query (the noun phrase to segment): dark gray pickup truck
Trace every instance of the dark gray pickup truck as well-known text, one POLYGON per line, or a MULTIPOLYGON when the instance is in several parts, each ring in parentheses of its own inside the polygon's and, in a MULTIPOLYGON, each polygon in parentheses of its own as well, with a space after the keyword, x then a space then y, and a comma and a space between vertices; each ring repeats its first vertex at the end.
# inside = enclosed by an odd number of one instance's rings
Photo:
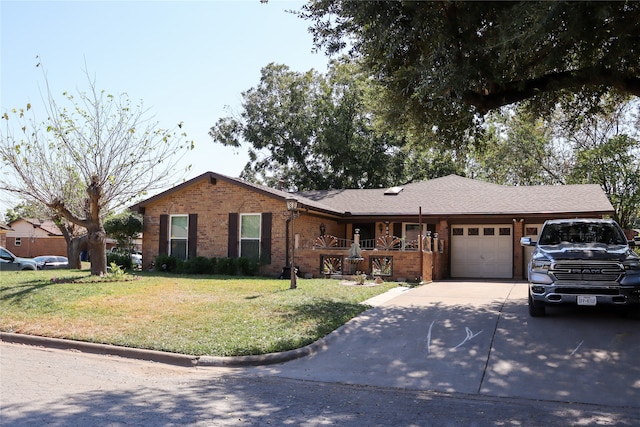
POLYGON ((592 219, 565 219, 546 221, 541 231, 537 242, 527 238, 521 238, 522 246, 535 246, 528 268, 529 295, 528 302, 530 316, 545 316, 547 305, 560 304, 571 304, 584 306, 607 305, 618 305, 626 307, 640 307, 640 257, 629 247, 639 242, 628 241, 619 225, 614 220, 592 219))

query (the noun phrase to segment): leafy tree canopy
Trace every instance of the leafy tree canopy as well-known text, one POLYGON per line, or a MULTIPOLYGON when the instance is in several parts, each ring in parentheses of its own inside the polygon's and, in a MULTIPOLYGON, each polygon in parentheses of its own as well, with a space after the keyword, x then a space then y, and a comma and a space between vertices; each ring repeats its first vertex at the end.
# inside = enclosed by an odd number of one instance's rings
POLYGON ((51 218, 51 213, 46 207, 39 203, 32 201, 23 201, 11 208, 7 209, 4 216, 4 220, 6 223, 10 223, 20 218, 27 219, 37 219, 42 221, 51 218))
POLYGON ((444 142, 457 144, 469 130, 478 130, 478 116, 502 106, 529 99, 534 100, 530 105, 541 109, 552 108, 569 93, 580 93, 578 106, 585 111, 596 105, 601 95, 613 89, 626 94, 640 96, 640 1, 592 2, 539 1, 531 2, 381 1, 311 0, 297 15, 312 22, 311 30, 317 46, 332 54, 348 48, 351 54, 362 59, 375 76, 390 90, 393 116, 400 114, 434 132, 444 142))
POLYGON ((132 242, 143 230, 143 224, 140 215, 127 211, 107 217, 104 223, 104 227, 107 235, 115 239, 118 243, 119 248, 132 249, 132 242))
POLYGON ((534 117, 525 107, 512 108, 507 107, 488 115, 487 131, 479 142, 470 148, 468 172, 475 177, 499 184, 515 185, 562 184, 598 184, 606 193, 614 208, 614 217, 623 227, 631 227, 640 212, 640 125, 640 103, 636 97, 632 100, 608 96, 601 99, 597 114, 582 116, 577 119, 568 117, 561 108, 557 108, 549 121, 534 117))
POLYGON ((302 73, 293 71, 284 65, 270 64, 263 68, 259 84, 243 93, 243 109, 239 117, 230 116, 219 119, 209 132, 215 142, 235 147, 248 146, 250 159, 241 175, 245 179, 275 187, 280 184, 290 189, 300 190, 339 188, 372 188, 392 185, 458 171, 453 154, 444 154, 435 149, 427 150, 422 146, 417 150, 419 135, 399 130, 381 118, 380 109, 385 108, 382 99, 386 91, 355 63, 346 61, 332 61, 326 76, 312 70, 302 73))
POLYGON ((554 124, 533 116, 526 108, 519 108, 505 108, 489 114, 487 120, 487 129, 479 143, 470 148, 470 161, 468 167, 474 177, 502 185, 552 185, 565 183, 572 164, 572 152, 565 141, 554 138, 554 124))

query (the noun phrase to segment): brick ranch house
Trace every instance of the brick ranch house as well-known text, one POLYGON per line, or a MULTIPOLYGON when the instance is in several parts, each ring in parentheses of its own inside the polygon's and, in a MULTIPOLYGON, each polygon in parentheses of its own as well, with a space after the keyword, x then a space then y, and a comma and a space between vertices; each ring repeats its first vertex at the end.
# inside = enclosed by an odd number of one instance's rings
POLYGON ((50 255, 67 256, 67 245, 62 233, 52 220, 42 220, 19 218, 9 223, 10 230, 6 231, 6 243, 5 247, 16 256, 29 258, 44 255, 50 255))
POLYGON ((0 246, 2 247, 6 247, 6 233, 11 230, 12 230, 8 225, 0 223, 0 246))
POLYGON ((525 262, 531 248, 521 248, 519 241, 522 236, 536 237, 544 221, 551 218, 602 217, 613 214, 613 207, 599 185, 535 186, 518 187, 497 185, 453 175, 386 189, 350 189, 289 193, 211 172, 210 171, 130 207, 143 215, 143 260, 147 269, 158 254, 168 254, 182 258, 260 256, 262 275, 279 276, 291 260, 291 243, 295 244, 295 264, 303 277, 325 277, 361 272, 391 280, 426 281, 453 278, 484 278, 523 279, 526 273, 525 262), (291 228, 286 215, 288 198, 296 198, 300 216, 294 220, 294 235, 290 236, 291 228), (353 242, 359 242, 360 252, 354 253, 353 242))

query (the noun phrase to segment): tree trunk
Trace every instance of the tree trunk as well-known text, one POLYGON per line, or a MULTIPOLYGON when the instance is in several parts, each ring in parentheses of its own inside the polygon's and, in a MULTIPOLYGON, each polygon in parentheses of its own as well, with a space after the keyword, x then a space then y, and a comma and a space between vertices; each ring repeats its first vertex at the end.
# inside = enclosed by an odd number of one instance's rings
POLYGON ((91 275, 96 275, 101 276, 105 275, 107 271, 106 252, 106 232, 100 223, 98 226, 89 228, 87 237, 88 249, 91 262, 91 275))
POLYGON ((86 246, 87 237, 86 234, 81 236, 76 236, 73 231, 74 225, 71 223, 66 223, 62 221, 60 217, 57 217, 53 220, 65 238, 67 249, 67 256, 70 269, 82 269, 80 255, 83 245, 86 246))
POLYGON ((72 269, 82 269, 81 258, 81 252, 84 246, 86 248, 87 238, 87 234, 82 236, 76 236, 71 238, 67 245, 67 255, 69 263, 69 267, 72 269))

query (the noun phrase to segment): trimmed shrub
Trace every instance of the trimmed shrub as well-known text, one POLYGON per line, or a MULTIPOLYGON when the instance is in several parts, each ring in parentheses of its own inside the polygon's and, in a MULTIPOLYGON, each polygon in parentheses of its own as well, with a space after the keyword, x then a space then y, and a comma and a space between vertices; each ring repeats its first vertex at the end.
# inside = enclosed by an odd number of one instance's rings
POLYGON ((219 274, 233 276, 237 274, 237 258, 220 258, 217 263, 218 268, 217 269, 219 274))
POLYGON ((247 276, 252 276, 256 275, 259 269, 258 263, 254 260, 247 258, 242 257, 238 259, 238 267, 242 275, 247 276))
POLYGON ((107 252, 107 265, 111 265, 113 263, 125 270, 129 270, 133 268, 133 264, 131 258, 128 254, 107 252))
POLYGON ((155 258, 156 270, 170 273, 185 274, 213 274, 233 276, 240 274, 244 276, 255 276, 259 271, 259 263, 254 260, 246 258, 208 258, 200 256, 188 259, 184 261, 167 255, 160 255, 155 258))
POLYGON ((163 255, 158 255, 155 259, 155 265, 157 271, 161 271, 173 273, 177 272, 178 259, 174 257, 169 256, 165 254, 161 254, 163 255))
POLYGON ((215 273, 210 260, 206 257, 198 256, 198 257, 187 259, 184 263, 184 272, 188 274, 213 274, 215 273))

